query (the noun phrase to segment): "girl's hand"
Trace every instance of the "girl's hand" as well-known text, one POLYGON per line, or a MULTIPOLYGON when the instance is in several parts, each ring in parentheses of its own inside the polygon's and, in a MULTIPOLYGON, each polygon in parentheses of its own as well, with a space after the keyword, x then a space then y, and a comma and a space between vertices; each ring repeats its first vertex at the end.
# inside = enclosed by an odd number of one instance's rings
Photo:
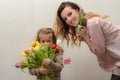
POLYGON ((47 69, 41 67, 39 70, 40 73, 44 75, 50 74, 48 73, 51 72, 47 69))
POLYGON ((51 64, 51 60, 47 58, 48 59, 44 59, 43 61, 43 65, 47 66, 51 64))

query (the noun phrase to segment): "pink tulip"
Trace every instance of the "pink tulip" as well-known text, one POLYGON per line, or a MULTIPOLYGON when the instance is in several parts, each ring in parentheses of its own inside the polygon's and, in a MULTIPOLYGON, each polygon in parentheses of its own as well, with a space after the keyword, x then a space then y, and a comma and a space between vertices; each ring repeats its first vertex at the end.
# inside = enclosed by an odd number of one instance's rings
POLYGON ((17 68, 20 68, 21 65, 18 63, 14 66, 17 68))
POLYGON ((64 64, 70 64, 71 60, 71 58, 65 58, 64 60, 64 64))
POLYGON ((83 8, 80 8, 79 12, 82 13, 83 13, 83 8))

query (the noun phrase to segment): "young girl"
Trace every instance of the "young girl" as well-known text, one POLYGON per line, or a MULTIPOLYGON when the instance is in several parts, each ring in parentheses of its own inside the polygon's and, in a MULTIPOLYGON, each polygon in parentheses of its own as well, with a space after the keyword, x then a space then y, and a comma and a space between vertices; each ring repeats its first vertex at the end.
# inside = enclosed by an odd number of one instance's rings
MULTIPOLYGON (((63 67, 63 64, 61 63, 60 65, 59 62, 62 62, 63 59, 63 54, 62 56, 63 52, 62 47, 59 52, 60 53, 56 53, 55 56, 55 57, 53 61, 49 59, 44 59, 43 61, 43 65, 49 66, 53 69, 49 70, 44 68, 35 68, 29 69, 30 74, 37 76, 37 80, 39 80, 42 75, 47 75, 53 73, 54 73, 54 78, 51 80, 61 80, 61 74, 60 73, 63 67)), ((43 28, 38 31, 36 41, 38 41, 43 45, 41 46, 45 46, 49 44, 56 44, 56 38, 54 33, 52 29, 50 28, 43 28)))
POLYGON ((57 13, 57 15, 55 23, 54 28, 56 35, 64 40, 68 40, 67 41, 68 46, 70 41, 72 42, 70 43, 77 45, 77 41, 79 38, 79 41, 85 41, 86 43, 94 54, 95 54, 98 60, 99 64, 104 70, 109 71, 113 71, 112 80, 120 80, 120 26, 113 25, 111 22, 105 20, 106 16, 103 16, 92 13, 87 13, 83 12, 83 9, 81 8, 76 4, 72 2, 62 2, 59 7, 57 13), (80 26, 78 25, 82 26, 82 29, 77 32, 76 29, 77 26, 80 26))

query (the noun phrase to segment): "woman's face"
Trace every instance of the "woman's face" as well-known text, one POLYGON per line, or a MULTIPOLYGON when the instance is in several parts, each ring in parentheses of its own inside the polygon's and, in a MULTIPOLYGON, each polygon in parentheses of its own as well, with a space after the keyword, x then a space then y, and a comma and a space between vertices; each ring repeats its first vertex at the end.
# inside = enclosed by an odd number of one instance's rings
POLYGON ((76 9, 74 9, 69 6, 68 6, 66 7, 65 7, 61 13, 61 16, 64 21, 69 25, 75 27, 78 25, 79 21, 79 11, 76 9))

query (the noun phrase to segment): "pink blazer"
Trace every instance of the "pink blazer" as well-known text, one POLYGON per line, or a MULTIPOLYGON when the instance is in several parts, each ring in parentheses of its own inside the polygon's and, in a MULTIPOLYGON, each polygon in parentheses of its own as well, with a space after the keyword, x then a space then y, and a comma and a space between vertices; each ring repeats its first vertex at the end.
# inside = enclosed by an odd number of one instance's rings
POLYGON ((94 17, 90 19, 89 19, 87 23, 87 26, 89 35, 94 47, 92 51, 97 57, 99 64, 104 70, 109 71, 116 69, 119 67, 120 69, 120 26, 114 25, 110 22, 105 20, 98 17, 94 17))

